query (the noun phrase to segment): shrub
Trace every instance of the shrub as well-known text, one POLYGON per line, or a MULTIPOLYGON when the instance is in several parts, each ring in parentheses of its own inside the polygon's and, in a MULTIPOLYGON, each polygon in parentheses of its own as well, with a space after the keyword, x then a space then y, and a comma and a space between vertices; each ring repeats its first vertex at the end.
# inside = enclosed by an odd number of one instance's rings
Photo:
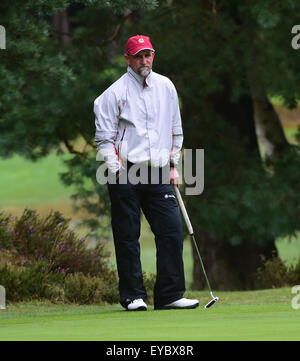
MULTIPOLYGON (((107 259, 110 255, 104 250, 104 245, 100 243, 93 249, 89 249, 85 238, 79 238, 69 227, 70 220, 65 218, 58 212, 51 212, 46 217, 42 217, 35 211, 26 208, 20 218, 0 214, 0 284, 6 288, 7 300, 12 302, 39 299, 47 299, 53 302, 66 302, 82 304, 99 303, 105 302, 110 303, 119 303, 118 279, 116 273, 107 266, 107 259)), ((153 303, 153 292, 156 275, 143 273, 144 283, 148 296, 148 304, 153 303)))
POLYGON ((102 297, 103 301, 111 304, 120 302, 119 301, 119 294, 118 281, 117 277, 115 273, 111 273, 110 277, 106 277, 105 280, 105 284, 102 297))
POLYGON ((266 260, 266 258, 262 256, 262 261, 263 265, 257 270, 256 275, 256 288, 276 288, 286 286, 292 286, 300 283, 300 258, 297 265, 287 266, 279 257, 274 254, 271 258, 266 260))
POLYGON ((66 276, 64 282, 64 296, 66 301, 68 302, 82 304, 97 303, 101 303, 102 301, 103 280, 94 276, 92 277, 86 276, 81 273, 74 273, 66 276))
POLYGON ((24 301, 38 298, 38 299, 42 298, 53 299, 54 295, 53 291, 54 285, 63 281, 62 276, 47 272, 47 263, 40 261, 25 267, 7 264, 0 269, 0 283, 6 288, 7 301, 24 301))
POLYGON ((82 272, 84 274, 98 275, 107 272, 107 267, 106 258, 110 255, 104 251, 104 245, 100 243, 92 250, 87 247, 85 238, 79 239, 73 231, 69 228, 70 219, 65 219, 60 212, 52 212, 44 218, 39 215, 35 210, 25 209, 23 215, 18 219, 7 218, 0 233, 3 237, 0 241, 4 248, 9 249, 13 249, 28 260, 45 260, 49 262, 49 266, 51 271, 66 273, 82 272))
POLYGON ((9 233, 8 228, 7 226, 10 220, 10 216, 4 215, 4 214, 2 211, 0 214, 0 238, 1 244, 0 242, 1 247, 7 247, 9 243, 10 236, 9 233))
POLYGON ((154 287, 156 280, 156 275, 152 273, 146 274, 148 273, 143 272, 143 276, 144 286, 146 288, 147 294, 147 303, 149 304, 153 304, 153 295, 154 287))
POLYGON ((0 284, 6 287, 7 301, 22 301, 37 298, 46 298, 52 301, 75 302, 81 303, 100 302, 102 297, 105 302, 116 301, 117 278, 114 271, 110 270, 107 264, 108 253, 104 250, 104 245, 100 243, 93 249, 88 248, 86 238, 79 238, 69 227, 70 219, 66 219, 58 212, 51 212, 47 217, 42 217, 35 211, 26 208, 20 218, 0 214, 0 284))

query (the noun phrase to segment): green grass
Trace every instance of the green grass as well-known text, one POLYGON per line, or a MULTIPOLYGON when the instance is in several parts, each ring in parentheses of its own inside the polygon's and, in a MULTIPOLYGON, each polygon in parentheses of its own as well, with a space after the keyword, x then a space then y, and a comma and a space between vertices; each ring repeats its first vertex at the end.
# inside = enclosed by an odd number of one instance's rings
POLYGON ((290 129, 285 129, 284 132, 287 139, 290 144, 294 144, 294 145, 298 144, 296 137, 296 136, 298 133, 297 129, 293 128, 288 128, 290 129))
POLYGON ((37 162, 33 162, 16 155, 8 159, 4 159, 0 158, 0 209, 17 216, 21 215, 25 207, 37 210, 41 214, 45 215, 49 213, 51 209, 62 212, 67 217, 80 218, 84 212, 74 213, 70 196, 76 192, 74 187, 67 187, 61 182, 59 174, 67 170, 66 166, 63 164, 63 160, 69 159, 71 156, 67 154, 58 157, 55 153, 52 153, 37 162))
POLYGON ((287 237, 279 239, 275 242, 280 258, 288 265, 293 265, 297 264, 298 261, 299 263, 300 253, 300 234, 299 231, 295 237, 287 237))
POLYGON ((24 304, 8 305, 7 310, 0 311, 0 340, 81 340, 124 341, 173 341, 228 340, 300 340, 299 328, 300 320, 300 310, 292 309, 291 302, 293 295, 290 288, 268 290, 237 292, 217 292, 220 299, 213 307, 207 310, 202 307, 208 300, 207 292, 200 292, 189 294, 190 296, 199 297, 201 303, 200 307, 194 310, 182 310, 154 311, 151 305, 147 312, 126 312, 118 305, 90 306, 57 305, 36 302, 24 304))
POLYGON ((37 162, 33 162, 26 160, 19 156, 15 156, 5 160, 0 158, 0 170, 1 174, 0 181, 0 207, 13 206, 24 206, 32 204, 51 204, 60 203, 64 201, 68 201, 72 192, 72 188, 66 188, 59 179, 59 173, 66 170, 60 158, 54 154, 50 155, 37 162))

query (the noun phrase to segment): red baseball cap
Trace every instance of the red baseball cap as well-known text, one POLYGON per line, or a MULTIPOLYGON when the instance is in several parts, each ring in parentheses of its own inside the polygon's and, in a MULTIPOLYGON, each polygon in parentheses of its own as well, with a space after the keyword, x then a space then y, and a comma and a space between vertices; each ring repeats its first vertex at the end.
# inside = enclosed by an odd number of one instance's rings
POLYGON ((154 52, 156 50, 154 50, 149 37, 147 36, 141 35, 137 35, 128 39, 126 46, 126 52, 132 55, 136 55, 139 52, 143 50, 150 50, 154 52))

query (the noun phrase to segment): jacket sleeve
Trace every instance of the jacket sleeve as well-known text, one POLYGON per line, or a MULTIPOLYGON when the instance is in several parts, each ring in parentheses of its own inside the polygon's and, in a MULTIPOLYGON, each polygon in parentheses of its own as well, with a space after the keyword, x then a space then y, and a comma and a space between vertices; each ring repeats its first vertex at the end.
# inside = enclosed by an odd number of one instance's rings
POLYGON ((111 90, 107 90, 94 101, 95 124, 96 128, 95 141, 100 158, 105 161, 109 169, 112 173, 116 173, 121 167, 121 162, 118 156, 115 146, 115 139, 117 134, 119 117, 119 112, 118 103, 115 95, 111 90))
POLYGON ((174 85, 172 84, 173 85, 172 94, 172 120, 173 128, 172 126, 173 145, 171 154, 170 159, 170 163, 174 165, 176 167, 178 164, 180 158, 183 141, 183 134, 181 118, 177 92, 174 85))

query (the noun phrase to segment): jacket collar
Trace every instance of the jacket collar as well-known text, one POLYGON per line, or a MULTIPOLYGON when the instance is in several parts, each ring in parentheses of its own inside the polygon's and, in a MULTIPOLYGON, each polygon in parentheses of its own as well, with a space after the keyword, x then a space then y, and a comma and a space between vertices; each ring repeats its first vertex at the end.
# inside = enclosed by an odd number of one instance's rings
MULTIPOLYGON (((144 77, 141 76, 135 72, 134 71, 130 66, 128 66, 127 71, 130 75, 134 77, 134 79, 140 83, 143 87, 144 80, 144 77)), ((145 79, 147 87, 151 87, 152 70, 151 69, 150 73, 145 79)))

